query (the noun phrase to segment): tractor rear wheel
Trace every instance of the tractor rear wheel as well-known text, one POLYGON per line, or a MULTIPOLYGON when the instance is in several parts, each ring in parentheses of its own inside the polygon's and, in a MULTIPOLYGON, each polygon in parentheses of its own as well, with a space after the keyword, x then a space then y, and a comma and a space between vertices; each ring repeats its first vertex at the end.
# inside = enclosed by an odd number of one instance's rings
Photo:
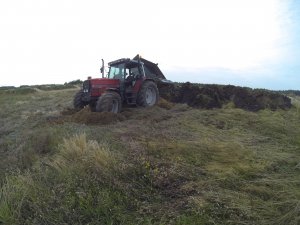
POLYGON ((137 104, 144 107, 147 107, 155 105, 158 101, 159 96, 159 92, 156 84, 152 81, 145 81, 140 90, 137 97, 137 104))
POLYGON ((99 98, 96 104, 96 111, 99 112, 107 112, 118 113, 121 111, 122 105, 121 98, 119 94, 113 91, 109 91, 102 94, 99 98))
POLYGON ((82 101, 83 92, 82 90, 78 92, 77 92, 75 96, 74 97, 73 101, 73 105, 76 110, 79 110, 83 108, 88 104, 82 101))

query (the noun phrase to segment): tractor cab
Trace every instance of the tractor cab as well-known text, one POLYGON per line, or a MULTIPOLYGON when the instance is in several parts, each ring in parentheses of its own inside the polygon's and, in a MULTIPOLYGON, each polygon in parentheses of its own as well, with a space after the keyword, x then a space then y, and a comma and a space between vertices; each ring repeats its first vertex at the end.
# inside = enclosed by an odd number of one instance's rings
POLYGON ((109 71, 107 75, 108 80, 109 79, 118 79, 120 83, 120 88, 119 86, 121 98, 125 100, 127 104, 136 104, 136 100, 137 94, 145 77, 144 63, 143 63, 138 60, 132 60, 128 58, 129 59, 121 59, 113 61, 109 63, 108 62, 109 67, 109 71))
POLYGON ((109 66, 109 71, 107 75, 107 78, 111 79, 130 80, 139 79, 145 76, 144 68, 143 63, 136 60, 124 59, 118 59, 120 60, 113 61, 108 64, 109 66))

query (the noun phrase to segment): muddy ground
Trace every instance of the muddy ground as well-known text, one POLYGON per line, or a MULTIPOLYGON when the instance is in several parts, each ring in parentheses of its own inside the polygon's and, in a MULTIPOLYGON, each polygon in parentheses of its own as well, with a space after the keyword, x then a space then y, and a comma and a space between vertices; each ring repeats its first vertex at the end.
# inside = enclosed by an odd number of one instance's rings
POLYGON ((124 121, 126 118, 126 113, 121 113, 117 114, 109 112, 92 112, 89 107, 86 107, 79 111, 74 110, 76 109, 68 108, 66 109, 61 112, 61 116, 48 117, 47 120, 51 123, 56 123, 58 124, 66 122, 71 122, 80 123, 88 125, 103 125, 110 124, 116 122, 124 121))
POLYGON ((209 109, 216 108, 221 108, 225 104, 226 104, 232 101, 235 107, 244 109, 250 111, 254 112, 263 109, 269 109, 273 110, 280 109, 288 109, 292 106, 290 98, 278 92, 260 89, 254 89, 229 85, 205 85, 193 84, 188 82, 181 84, 167 85, 159 86, 160 96, 165 99, 171 102, 180 103, 185 103, 192 107, 209 109))

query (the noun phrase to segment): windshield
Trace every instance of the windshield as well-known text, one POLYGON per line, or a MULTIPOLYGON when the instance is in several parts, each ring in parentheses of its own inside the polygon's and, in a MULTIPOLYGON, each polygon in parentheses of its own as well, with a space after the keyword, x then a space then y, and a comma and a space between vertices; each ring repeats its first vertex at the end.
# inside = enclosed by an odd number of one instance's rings
POLYGON ((109 70, 108 77, 110 79, 124 79, 124 68, 125 64, 124 63, 122 64, 112 65, 109 70))

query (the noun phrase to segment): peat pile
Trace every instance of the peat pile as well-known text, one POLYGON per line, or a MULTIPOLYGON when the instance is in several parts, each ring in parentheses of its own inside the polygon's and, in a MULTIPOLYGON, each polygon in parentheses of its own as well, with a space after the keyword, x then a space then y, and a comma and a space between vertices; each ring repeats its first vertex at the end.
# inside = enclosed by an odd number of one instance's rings
POLYGON ((159 87, 160 95, 163 99, 164 98, 169 101, 179 103, 185 103, 192 107, 209 109, 216 108, 221 108, 224 103, 234 102, 235 107, 244 109, 250 111, 254 112, 263 109, 269 109, 273 110, 282 109, 288 109, 292 107, 291 99, 284 95, 277 92, 270 91, 268 90, 254 89, 229 85, 203 85, 188 83, 161 86, 159 87))
POLYGON ((125 116, 121 114, 117 114, 109 112, 93 112, 88 108, 90 107, 86 107, 81 110, 77 111, 73 109, 68 109, 60 113, 64 116, 64 120, 70 122, 81 123, 89 125, 97 124, 98 125, 104 125, 113 123, 125 120, 125 116))

